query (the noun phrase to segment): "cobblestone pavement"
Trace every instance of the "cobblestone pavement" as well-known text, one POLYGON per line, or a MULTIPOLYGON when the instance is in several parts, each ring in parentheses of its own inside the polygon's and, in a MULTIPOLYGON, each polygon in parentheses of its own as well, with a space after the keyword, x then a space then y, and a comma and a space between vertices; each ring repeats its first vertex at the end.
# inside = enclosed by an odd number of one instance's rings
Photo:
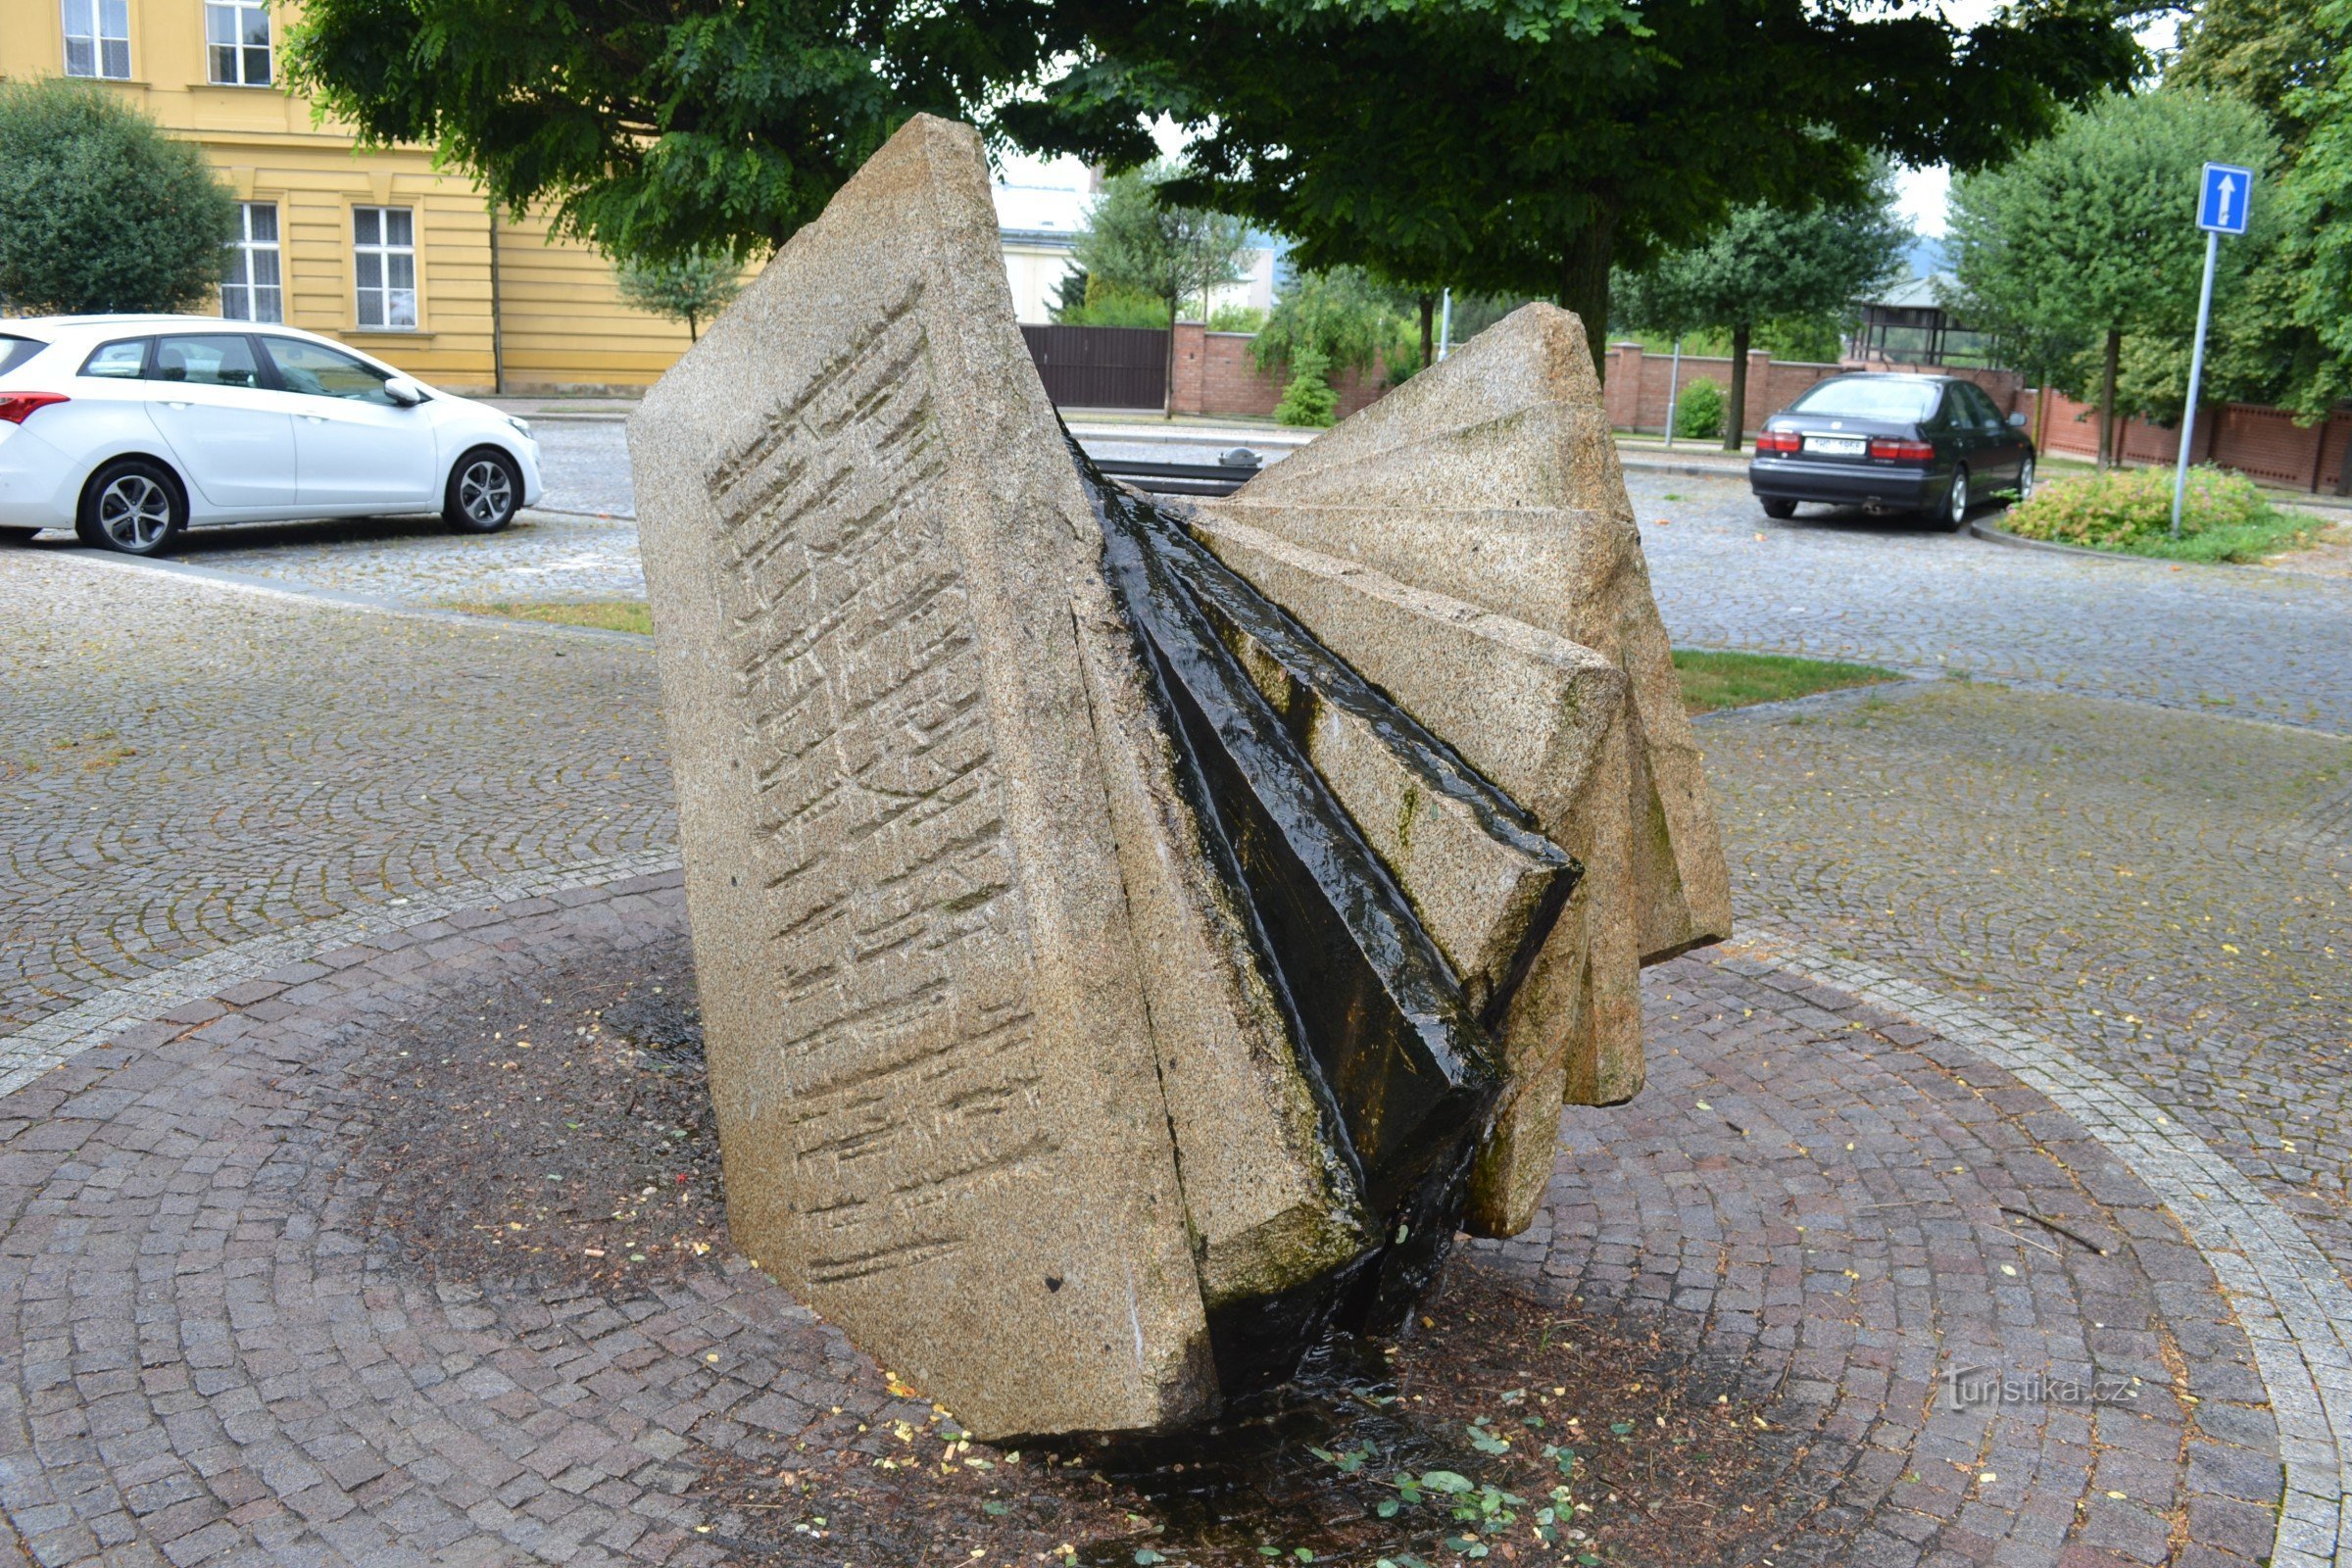
POLYGON ((1820 1497, 1820 1532, 1769 1554, 1776 1563, 2223 1564, 2269 1557, 2278 1481, 2276 1434, 2248 1343, 2209 1267, 2149 1191, 2081 1126, 2008 1073, 1899 1015, 1758 962, 1691 957, 1645 976, 1653 1054, 1649 1086, 1631 1106, 1568 1111, 1559 1172, 1535 1229, 1485 1250, 1584 1307, 1646 1312, 1665 1320, 1701 1355, 1738 1366, 1743 1393, 1814 1442, 1800 1489, 1820 1497), (2010 1380, 2007 1396, 1970 1398, 1971 1371, 2010 1380), (2079 1386, 2078 1396, 2035 1397, 2059 1383, 2079 1386))
MULTIPOLYGON (((711 1492, 730 1463, 840 1448, 886 1456, 888 1423, 929 1419, 831 1330, 722 1250, 665 1286, 546 1290, 425 1270, 383 1232, 362 1147, 379 1116, 361 1068, 392 1020, 464 1012, 492 985, 588 962, 618 970, 682 927, 672 874, 464 912, 247 979, 122 1033, 0 1102, 0 1331, 12 1373, 0 1386, 0 1504, 32 1561, 75 1565, 718 1562, 837 1559, 711 1492)), ((1761 964, 1685 959, 1650 976, 1657 1075, 1637 1106, 1572 1115, 1549 1212, 1538 1231, 1487 1258, 1593 1311, 1662 1314, 1687 1348, 1808 1443, 1796 1486, 1817 1505, 1774 1562, 2225 1565, 2268 1554, 2279 1447, 2248 1349, 2210 1270, 2141 1185, 2047 1101, 1929 1032, 1761 964), (2025 1396, 1956 1398, 1948 1375, 1983 1368, 2025 1396)))
POLYGON ((526 601, 643 600, 645 592, 634 518, 532 511, 521 514, 508 529, 491 536, 453 535, 435 519, 408 517, 197 531, 185 536, 174 561, 260 581, 417 606, 526 601))
POLYGON ((2180 1116, 2301 1219, 2339 1268, 2352 1275, 2352 1109, 2343 1089, 2352 1040, 2352 740, 2112 701, 1946 681, 1703 721, 1709 775, 1722 801, 1743 925, 1801 937, 1938 988, 2052 1038, 2180 1116))
POLYGON ((1628 476, 1661 611, 1678 645, 1760 650, 1886 663, 1920 671, 1959 671, 2018 683, 2352 732, 2352 581, 2262 570, 2088 559, 2019 549, 1928 529, 1906 519, 1873 520, 1811 507, 1785 524, 1765 519, 1740 480, 1630 472, 1628 476))
MULTIPOLYGON (((1653 1087, 1630 1108, 1571 1114, 1548 1225, 1493 1259, 1595 1310, 1656 1313, 1699 1354, 1733 1363, 1815 1443, 1818 1528, 1781 1562, 2352 1562, 2311 1507, 2352 1429, 2342 1336, 2286 1321, 2271 1282, 2302 1272, 2312 1300, 2339 1300, 2352 1255, 2352 1159, 2340 1086, 2352 1016, 2341 955, 2352 855, 2352 584, 2053 557, 1886 523, 1764 521, 1734 483, 1632 474, 1655 583, 1677 642, 1773 649, 1976 674, 1704 720, 1746 933, 1864 972, 1889 972, 2079 1059, 2225 1155, 2251 1183, 2248 1212, 2295 1214, 2273 1246, 2202 1225, 2198 1191, 2128 1152, 2096 1088, 2060 1105, 1983 1042, 1736 956, 1653 973, 1653 1087), (2125 1366, 2162 1394, 2126 1411, 2050 1405, 1938 1412, 1936 1378, 1969 1357, 2013 1374, 2125 1366), (2305 1482, 2273 1542, 2260 1538, 2284 1460, 2305 1482)), ((382 1538, 457 1562, 637 1560, 701 1549, 682 1472, 645 1446, 648 1400, 732 1441, 739 1385, 826 1378, 823 1403, 879 1410, 879 1377, 754 1275, 716 1273, 696 1298, 539 1304, 455 1298, 377 1273, 337 1225, 335 1051, 450 976, 676 921, 669 894, 644 888, 514 909, 559 884, 610 883, 667 858, 673 839, 650 660, 612 637, 357 612, 47 548, 1 554, 0 1035, 31 1047, 0 1067, 0 1389, 25 1426, 0 1441, 0 1500, 40 1561, 406 1561, 382 1538), (572 1414, 620 1445, 552 1488, 528 1457, 596 1444, 572 1414), (684 1390, 709 1335, 746 1346, 745 1373, 684 1390), (333 977, 284 965, 356 940, 333 977), (663 1333, 599 1348, 635 1315, 663 1333)), ((546 516, 485 541, 402 522, 192 538, 190 564, 399 602, 622 596, 636 568, 626 520, 546 516)), ((611 482, 618 427, 582 425, 564 494, 611 482)))
POLYGON ((127 564, 20 549, 0 562, 0 1036, 187 960, 291 927, 551 868, 616 860, 672 843, 669 790, 647 651, 608 639, 364 612, 227 589, 127 564))

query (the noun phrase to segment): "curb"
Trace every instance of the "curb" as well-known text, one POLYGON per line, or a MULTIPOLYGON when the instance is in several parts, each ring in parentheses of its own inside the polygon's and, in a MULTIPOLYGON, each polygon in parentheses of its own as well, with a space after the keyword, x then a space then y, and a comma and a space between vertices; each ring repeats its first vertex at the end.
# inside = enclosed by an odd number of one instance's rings
POLYGON ((1675 474, 1687 476, 1729 478, 1744 478, 1746 471, 1744 464, 1686 461, 1660 457, 1653 458, 1643 453, 1631 453, 1619 449, 1619 466, 1625 470, 1675 474))
POLYGON ((2155 558, 2139 557, 2048 541, 2032 539, 2009 532, 1987 522, 1971 520, 1967 531, 1973 536, 1989 542, 2020 549, 2047 552, 2105 561, 2179 565, 2206 564, 2165 562, 2155 558))
POLYGON ((2352 1559, 2352 1291, 2292 1216, 2206 1143, 2145 1096, 2030 1030, 1923 985, 1767 928, 1719 950, 1798 973, 1902 1014, 2015 1076, 2082 1127, 2150 1191, 2178 1222, 2230 1298, 2254 1350, 2257 1371, 2278 1425, 2282 1483, 2269 1563, 2275 1568, 2341 1568, 2352 1559))

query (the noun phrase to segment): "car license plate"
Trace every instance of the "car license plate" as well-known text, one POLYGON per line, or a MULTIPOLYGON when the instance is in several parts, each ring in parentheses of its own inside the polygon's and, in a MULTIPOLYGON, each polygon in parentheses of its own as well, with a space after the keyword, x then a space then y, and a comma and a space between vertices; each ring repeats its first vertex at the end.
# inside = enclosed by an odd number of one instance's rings
POLYGON ((1808 453, 1840 456, 1859 456, 1868 452, 1867 438, 1836 436, 1808 435, 1803 438, 1803 450, 1808 453))

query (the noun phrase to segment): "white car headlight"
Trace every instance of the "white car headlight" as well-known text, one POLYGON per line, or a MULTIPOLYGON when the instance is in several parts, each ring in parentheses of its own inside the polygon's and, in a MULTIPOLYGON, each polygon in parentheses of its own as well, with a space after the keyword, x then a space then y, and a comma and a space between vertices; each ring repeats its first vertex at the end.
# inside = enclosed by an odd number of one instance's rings
POLYGON ((524 440, 533 440, 531 427, 526 420, 513 416, 506 416, 507 421, 524 440))

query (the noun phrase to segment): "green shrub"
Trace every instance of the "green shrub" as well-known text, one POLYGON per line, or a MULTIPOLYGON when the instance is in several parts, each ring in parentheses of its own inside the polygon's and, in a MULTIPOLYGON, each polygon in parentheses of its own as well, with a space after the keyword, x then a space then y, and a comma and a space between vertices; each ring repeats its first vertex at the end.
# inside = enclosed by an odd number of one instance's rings
POLYGON ((1273 415, 1279 424, 1311 427, 1329 426, 1335 422, 1338 395, 1327 382, 1330 359, 1312 344, 1301 344, 1291 356, 1292 380, 1287 384, 1273 415))
POLYGON ((35 314, 177 312, 201 307, 224 273, 236 221, 235 200, 193 144, 170 138, 156 122, 99 87, 53 78, 35 83, 0 83, 0 298, 17 311, 35 314))
POLYGON ((1133 327, 1166 330, 1169 324, 1166 302, 1148 294, 1105 282, 1100 275, 1089 275, 1082 305, 1056 313, 1059 324, 1133 327))
POLYGON ((1704 440, 1719 438, 1722 434, 1726 404, 1725 388, 1711 379, 1699 379, 1681 388, 1676 403, 1673 432, 1677 438, 1704 440))
POLYGON ((1217 307, 1211 312, 1205 324, 1207 330, 1219 332, 1256 333, 1264 327, 1268 312, 1251 306, 1224 305, 1217 307))
POLYGON ((2003 526, 2024 537, 2105 550, 2188 561, 2251 563, 2300 544, 2324 526, 2320 519, 2280 511, 2246 477, 2207 466, 2190 468, 2179 542, 2170 537, 2170 517, 2174 473, 2168 468, 2119 469, 2047 483, 2009 512, 2003 526))

